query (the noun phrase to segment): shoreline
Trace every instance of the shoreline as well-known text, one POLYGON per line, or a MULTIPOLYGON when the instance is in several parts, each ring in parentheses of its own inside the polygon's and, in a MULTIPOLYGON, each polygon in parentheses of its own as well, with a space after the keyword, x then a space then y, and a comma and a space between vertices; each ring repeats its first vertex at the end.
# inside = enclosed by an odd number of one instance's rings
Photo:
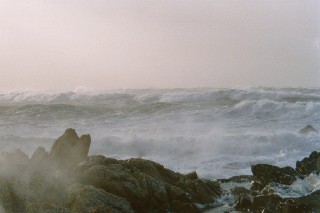
MULTIPOLYGON (((320 175, 320 153, 314 151, 309 156, 296 163, 296 168, 288 167, 279 167, 267 164, 257 164, 251 166, 252 175, 241 175, 223 179, 209 180, 200 178, 195 170, 185 175, 166 168, 162 165, 153 161, 140 158, 132 158, 124 160, 119 160, 99 155, 88 156, 91 143, 91 135, 83 135, 79 137, 74 129, 69 129, 53 143, 50 151, 46 151, 43 147, 39 147, 31 157, 19 150, 2 155, 0 174, 0 207, 7 212, 62 212, 66 213, 75 212, 195 212, 226 212, 230 211, 247 212, 305 212, 320 211, 320 175), (303 184, 309 184, 303 192, 302 188, 303 184), (300 192, 296 190, 297 186, 301 188, 300 192), (294 195, 290 197, 290 193, 294 195)), ((301 135, 317 131, 310 125, 300 130, 301 135)))

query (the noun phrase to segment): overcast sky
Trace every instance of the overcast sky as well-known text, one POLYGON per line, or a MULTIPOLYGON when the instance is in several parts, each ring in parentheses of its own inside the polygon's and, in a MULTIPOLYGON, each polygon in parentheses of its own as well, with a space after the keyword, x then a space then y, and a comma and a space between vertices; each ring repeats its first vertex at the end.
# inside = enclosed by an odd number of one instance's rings
POLYGON ((0 0, 0 90, 18 90, 22 89, 57 90, 73 89, 81 86, 96 90, 127 88, 170 88, 193 87, 239 87, 262 86, 291 87, 320 87, 320 0, 167 0, 48 0, 0 0))

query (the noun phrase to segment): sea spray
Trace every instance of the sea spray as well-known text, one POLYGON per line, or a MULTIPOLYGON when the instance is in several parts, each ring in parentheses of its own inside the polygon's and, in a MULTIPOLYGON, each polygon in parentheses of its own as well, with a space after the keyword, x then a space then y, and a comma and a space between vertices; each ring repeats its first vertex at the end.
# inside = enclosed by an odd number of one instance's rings
POLYGON ((66 128, 74 127, 81 133, 90 132, 96 141, 91 148, 90 154, 102 154, 122 159, 133 157, 141 157, 157 161, 172 169, 182 172, 196 170, 201 177, 214 178, 228 177, 239 174, 250 174, 250 164, 261 163, 268 163, 280 166, 294 166, 297 159, 307 156, 311 151, 319 150, 320 142, 319 134, 302 135, 297 132, 308 124, 313 125, 316 129, 320 130, 320 89, 291 88, 283 89, 265 88, 227 89, 198 88, 200 89, 179 89, 157 90, 153 89, 139 90, 119 90, 102 92, 85 90, 40 92, 26 91, 0 92, 0 149, 4 151, 20 148, 30 155, 39 145, 49 149, 52 141, 66 128))

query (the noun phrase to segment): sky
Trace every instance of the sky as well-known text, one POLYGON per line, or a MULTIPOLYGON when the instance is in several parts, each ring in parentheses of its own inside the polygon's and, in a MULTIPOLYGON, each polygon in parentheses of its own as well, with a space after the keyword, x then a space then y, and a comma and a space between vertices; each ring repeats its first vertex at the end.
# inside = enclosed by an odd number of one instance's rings
POLYGON ((167 0, 0 0, 0 90, 22 90, 26 89, 43 90, 69 90, 81 87, 96 90, 103 90, 129 88, 144 88, 237 87, 254 87, 258 86, 275 87, 320 87, 320 0, 167 0))

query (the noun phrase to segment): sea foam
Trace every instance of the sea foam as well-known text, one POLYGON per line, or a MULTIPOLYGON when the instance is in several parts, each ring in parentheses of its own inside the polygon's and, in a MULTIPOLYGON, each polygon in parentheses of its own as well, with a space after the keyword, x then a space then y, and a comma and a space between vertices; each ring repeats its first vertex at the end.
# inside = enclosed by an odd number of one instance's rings
POLYGON ((239 174, 250 174, 250 165, 256 163, 269 163, 281 166, 295 166, 295 162, 309 155, 310 151, 319 150, 320 142, 319 134, 302 135, 297 132, 309 123, 320 131, 320 89, 289 88, 285 89, 263 88, 235 89, 223 89, 201 88, 199 89, 170 89, 120 90, 101 92, 82 89, 71 91, 56 91, 46 92, 22 91, 0 92, 0 147, 2 151, 19 148, 29 153, 40 145, 48 148, 56 136, 69 127, 75 128, 82 134, 90 133, 93 139, 91 154, 103 154, 121 159, 132 157, 139 157, 155 160, 169 168, 182 172, 197 171, 200 176, 208 178, 218 178, 227 177, 239 174))

